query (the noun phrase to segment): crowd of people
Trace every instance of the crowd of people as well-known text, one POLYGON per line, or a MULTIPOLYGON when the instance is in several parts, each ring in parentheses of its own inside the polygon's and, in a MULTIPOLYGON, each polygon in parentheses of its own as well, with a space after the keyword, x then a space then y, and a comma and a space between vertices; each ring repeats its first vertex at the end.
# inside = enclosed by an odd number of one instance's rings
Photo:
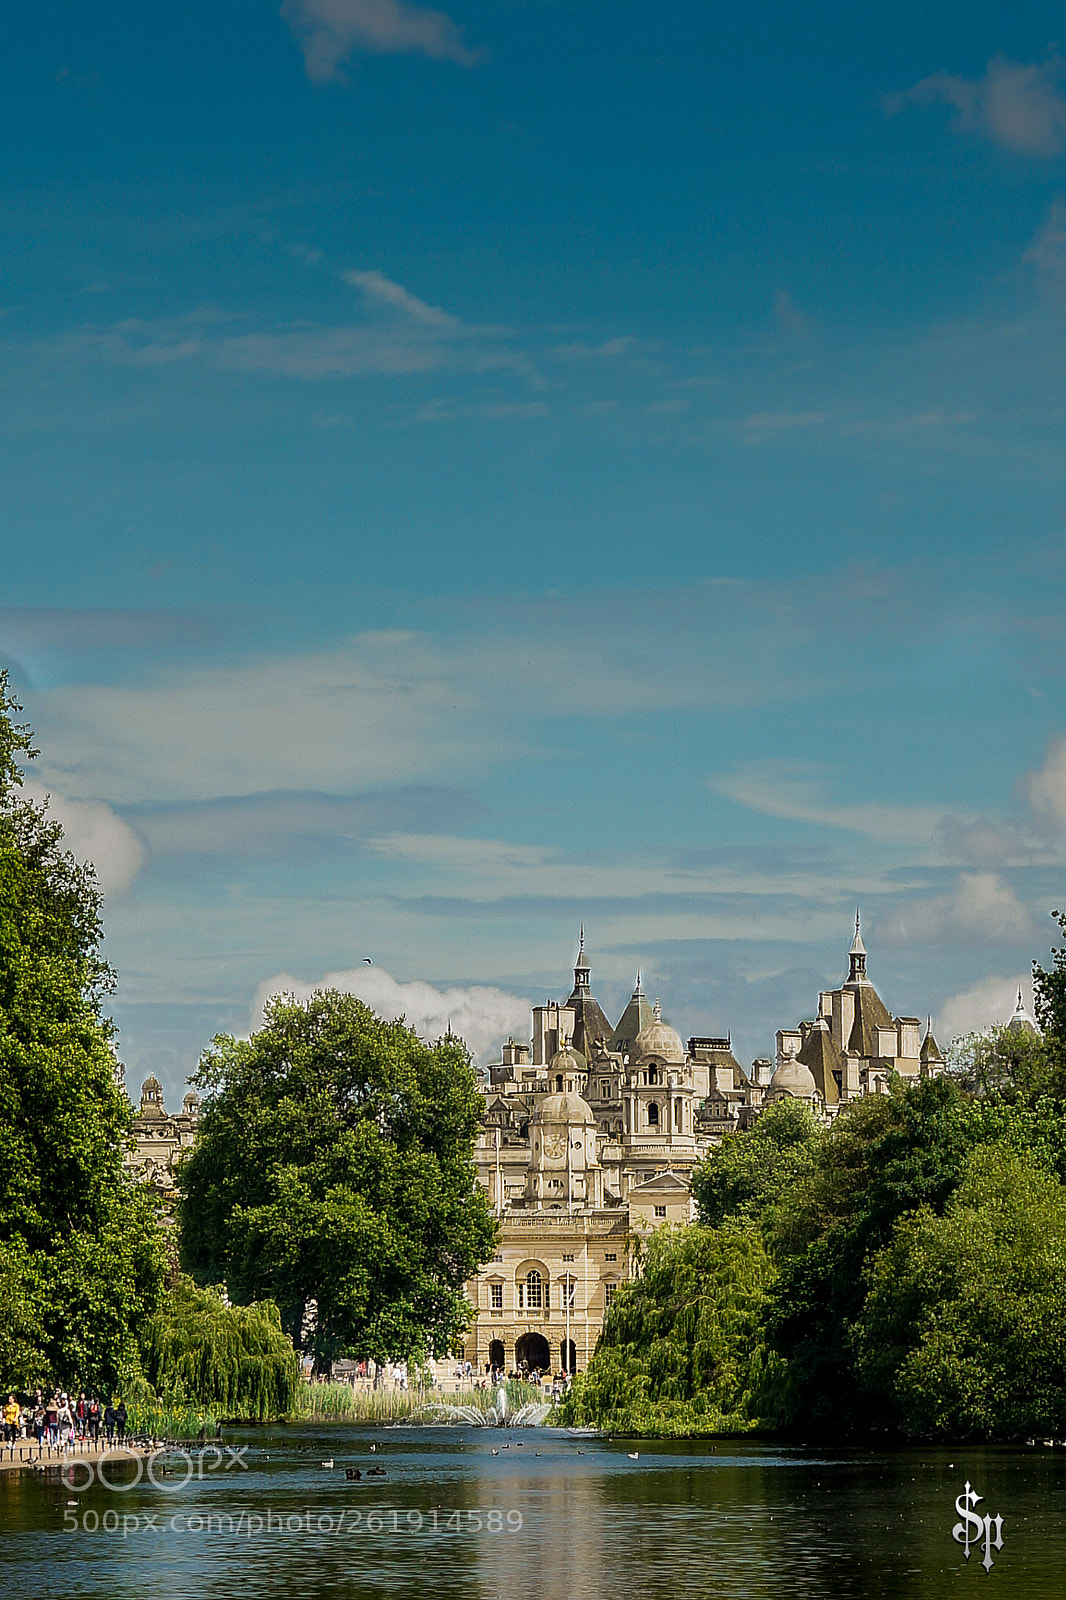
POLYGON ((39 1447, 72 1445, 79 1441, 99 1444, 102 1439, 109 1445, 124 1443, 127 1423, 127 1409, 123 1398, 103 1404, 95 1393, 81 1393, 76 1397, 57 1390, 47 1399, 41 1389, 37 1389, 33 1398, 21 1402, 10 1392, 2 1411, 3 1443, 12 1445, 21 1439, 36 1440, 39 1447))

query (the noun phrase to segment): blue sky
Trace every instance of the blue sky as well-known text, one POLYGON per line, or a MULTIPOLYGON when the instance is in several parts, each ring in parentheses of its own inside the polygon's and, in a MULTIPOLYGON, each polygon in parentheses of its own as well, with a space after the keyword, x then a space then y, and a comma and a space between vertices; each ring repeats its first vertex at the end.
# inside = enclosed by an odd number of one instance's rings
POLYGON ((1066 718, 1063 714, 1066 284, 1066 63, 1052 6, 582 4, 513 0, 430 9, 394 0, 255 0, 91 8, 46 2, 9 16, 1 72, 0 655, 40 737, 34 783, 101 875, 121 1052, 135 1084, 153 1067, 173 1097, 216 1028, 246 1029, 270 986, 306 987, 334 974, 429 1030, 458 1017, 481 1055, 521 1022, 526 1001, 563 993, 583 917, 601 1001, 620 1011, 638 965, 682 1033, 729 1030, 749 1061, 840 977, 858 900, 874 978, 889 1004, 950 1034, 1006 1014, 1033 957, 1046 958, 1066 860, 1066 718))

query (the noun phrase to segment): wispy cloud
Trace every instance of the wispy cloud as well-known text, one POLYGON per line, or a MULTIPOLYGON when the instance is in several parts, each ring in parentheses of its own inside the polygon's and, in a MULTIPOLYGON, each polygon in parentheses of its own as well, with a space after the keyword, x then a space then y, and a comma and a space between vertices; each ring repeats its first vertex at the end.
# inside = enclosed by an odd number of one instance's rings
POLYGON ((370 303, 389 306, 418 321, 434 327, 458 327, 458 320, 439 308, 431 306, 410 293, 400 285, 390 280, 378 271, 373 269, 362 271, 349 270, 343 274, 344 281, 350 286, 361 290, 370 303))
POLYGON ((284 0, 280 12, 289 25, 303 53, 307 76, 313 83, 346 82, 343 67, 355 53, 418 53, 437 60, 448 60, 470 68, 484 59, 484 52, 468 48, 458 27, 446 14, 397 0, 284 0))
POLYGON ((912 945, 952 943, 1011 944, 1035 937, 1035 921, 1010 885, 997 873, 961 873, 947 892, 922 898, 914 898, 895 905, 878 923, 878 934, 886 943, 912 945))
POLYGON ((1029 799, 1036 813, 1058 830, 1066 829, 1066 736, 1062 736, 1052 744, 1040 769, 1029 778, 1027 786, 1029 799))
POLYGON ((935 73, 904 92, 886 97, 885 106, 888 114, 896 114, 909 105, 948 105, 954 109, 953 128, 957 133, 975 135, 1014 153, 1049 158, 1060 154, 1066 145, 1066 94, 1063 90, 1066 62, 1054 53, 1041 63, 1020 63, 998 53, 989 61, 983 78, 968 79, 943 72, 935 73))

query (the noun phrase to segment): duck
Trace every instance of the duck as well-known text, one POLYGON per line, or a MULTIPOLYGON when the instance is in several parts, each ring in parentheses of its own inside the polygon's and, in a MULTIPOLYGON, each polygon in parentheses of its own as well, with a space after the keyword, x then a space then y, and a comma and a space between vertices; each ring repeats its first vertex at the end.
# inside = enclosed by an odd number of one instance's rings
POLYGON ((366 1476, 383 1477, 387 1476, 387 1471, 382 1467, 377 1466, 368 1468, 366 1476))
POLYGON ((325 1469, 331 1469, 335 1466, 333 1457, 320 1461, 320 1466, 325 1469))
POLYGON ((632 1452, 627 1454, 629 1459, 635 1461, 639 1459, 639 1452, 632 1452))
POLYGON ((492 1448, 491 1452, 493 1457, 497 1457, 500 1451, 496 1448, 492 1448))
POLYGON ((363 1475, 360 1469, 356 1468, 347 1468, 345 1474, 347 1481, 360 1481, 363 1475))

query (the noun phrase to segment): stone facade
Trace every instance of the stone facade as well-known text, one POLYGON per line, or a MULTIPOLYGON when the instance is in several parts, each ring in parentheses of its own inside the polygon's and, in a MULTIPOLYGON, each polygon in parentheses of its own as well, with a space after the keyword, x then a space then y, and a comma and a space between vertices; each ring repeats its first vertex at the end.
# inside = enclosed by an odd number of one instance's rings
POLYGON ((731 1054, 728 1039, 691 1040, 688 1050, 638 984, 615 1029, 591 993, 590 969, 582 937, 571 994, 565 1003, 548 1002, 533 1009, 530 1045, 509 1041, 487 1075, 485 1121, 474 1153, 478 1174, 500 1221, 497 1255, 466 1289, 477 1316, 463 1353, 477 1369, 581 1371, 590 1359, 614 1291, 632 1272, 634 1242, 664 1223, 692 1220, 689 1175, 712 1136, 702 1109, 712 1089, 725 1105, 740 1109, 744 1076, 731 1054))
POLYGON ((134 1116, 132 1128, 134 1147, 127 1155, 127 1166, 141 1180, 153 1186, 164 1198, 171 1199, 175 1196, 174 1170, 180 1154, 193 1145, 198 1127, 200 1099, 193 1090, 184 1095, 182 1112, 175 1114, 167 1113, 160 1081, 152 1074, 142 1084, 140 1105, 134 1116))

